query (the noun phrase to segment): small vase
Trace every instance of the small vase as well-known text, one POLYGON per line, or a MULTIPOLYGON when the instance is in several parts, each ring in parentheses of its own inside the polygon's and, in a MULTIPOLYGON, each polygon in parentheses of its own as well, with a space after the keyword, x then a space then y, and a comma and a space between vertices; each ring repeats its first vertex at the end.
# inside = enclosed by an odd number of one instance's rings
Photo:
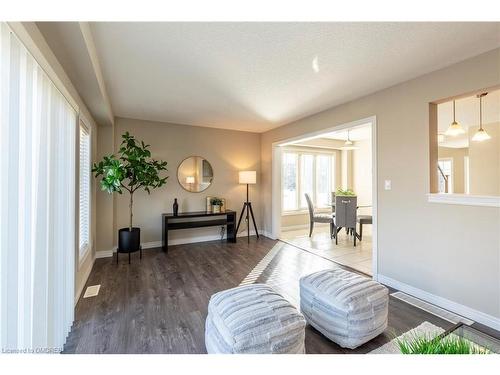
POLYGON ((213 205, 212 208, 213 213, 220 213, 221 210, 220 205, 213 205))
POLYGON ((173 208, 173 214, 174 216, 178 216, 178 207, 177 198, 174 199, 173 208))

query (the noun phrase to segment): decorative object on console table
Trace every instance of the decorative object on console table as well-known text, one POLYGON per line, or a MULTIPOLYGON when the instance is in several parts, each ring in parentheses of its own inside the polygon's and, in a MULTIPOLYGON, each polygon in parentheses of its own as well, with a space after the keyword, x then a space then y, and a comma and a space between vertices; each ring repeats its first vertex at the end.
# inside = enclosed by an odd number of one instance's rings
POLYGON ((239 184, 246 184, 246 201, 244 202, 239 221, 237 226, 236 233, 238 232, 241 221, 243 216, 246 211, 247 233, 247 238, 248 244, 250 237, 250 229, 249 216, 251 215, 252 220, 254 225, 255 231, 257 238, 259 238, 259 234, 257 228, 251 203, 249 200, 249 184, 256 184, 256 171, 239 171, 239 184))
POLYGON ((122 142, 119 150, 118 155, 114 155, 104 156, 103 160, 98 163, 94 163, 92 170, 96 178, 102 176, 100 181, 101 189, 111 194, 115 192, 121 194, 125 190, 129 192, 129 224, 128 228, 120 228, 118 238, 117 261, 118 264, 118 253, 128 253, 130 262, 130 253, 139 251, 142 259, 142 249, 140 243, 140 228, 133 226, 133 196, 136 190, 143 189, 149 194, 151 190, 160 187, 166 183, 168 177, 160 177, 160 171, 167 170, 167 162, 163 161, 158 161, 151 158, 151 153, 148 146, 143 141, 139 142, 127 131, 122 137, 122 142))
POLYGON ((207 196, 206 201, 206 211, 209 212, 213 212, 212 199, 216 198, 221 200, 220 211, 220 212, 224 212, 226 209, 226 202, 225 198, 220 198, 212 196, 207 196))
POLYGON ((173 215, 176 216, 178 215, 178 205, 177 198, 174 199, 173 208, 173 215))
POLYGON ((214 213, 219 213, 221 212, 222 200, 219 198, 213 198, 211 199, 212 211, 214 213))

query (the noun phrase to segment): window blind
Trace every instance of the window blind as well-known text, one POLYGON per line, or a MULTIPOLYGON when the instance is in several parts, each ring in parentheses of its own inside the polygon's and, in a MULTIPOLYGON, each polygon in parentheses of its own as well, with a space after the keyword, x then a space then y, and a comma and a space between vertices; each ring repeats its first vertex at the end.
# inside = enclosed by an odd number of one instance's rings
POLYGON ((74 283, 76 239, 75 194, 76 113, 30 54, 5 23, 0 23, 0 138, 2 181, 0 185, 0 346, 3 352, 56 352, 61 350, 72 325, 74 310, 74 283))
POLYGON ((79 256, 80 260, 84 259, 90 247, 90 215, 91 211, 90 206, 90 165, 91 161, 90 152, 90 134, 88 129, 84 123, 80 121, 80 148, 79 179, 79 256))

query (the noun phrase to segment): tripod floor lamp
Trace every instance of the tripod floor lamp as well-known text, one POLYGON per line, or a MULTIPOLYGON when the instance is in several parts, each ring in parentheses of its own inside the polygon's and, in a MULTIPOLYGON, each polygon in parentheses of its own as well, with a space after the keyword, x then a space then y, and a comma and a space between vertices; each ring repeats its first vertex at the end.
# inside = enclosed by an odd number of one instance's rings
POLYGON ((244 202, 240 217, 238 223, 236 230, 237 234, 243 217, 245 214, 247 225, 247 237, 248 243, 250 238, 250 227, 249 216, 251 215, 252 220, 254 225, 255 231, 257 238, 259 238, 259 234, 257 228, 251 203, 249 200, 249 184, 256 184, 256 171, 239 171, 239 184, 246 184, 246 201, 244 202))

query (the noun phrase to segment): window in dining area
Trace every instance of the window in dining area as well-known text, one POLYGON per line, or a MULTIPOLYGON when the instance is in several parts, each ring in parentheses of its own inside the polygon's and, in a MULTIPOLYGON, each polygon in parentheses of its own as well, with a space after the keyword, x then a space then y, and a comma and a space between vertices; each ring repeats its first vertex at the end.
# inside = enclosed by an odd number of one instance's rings
POLYGON ((320 208, 328 208, 330 204, 331 194, 334 185, 334 175, 335 157, 334 153, 322 153, 309 151, 287 150, 283 153, 282 170, 282 212, 290 212, 307 210, 307 203, 305 198, 305 194, 309 195, 315 207, 320 208))

